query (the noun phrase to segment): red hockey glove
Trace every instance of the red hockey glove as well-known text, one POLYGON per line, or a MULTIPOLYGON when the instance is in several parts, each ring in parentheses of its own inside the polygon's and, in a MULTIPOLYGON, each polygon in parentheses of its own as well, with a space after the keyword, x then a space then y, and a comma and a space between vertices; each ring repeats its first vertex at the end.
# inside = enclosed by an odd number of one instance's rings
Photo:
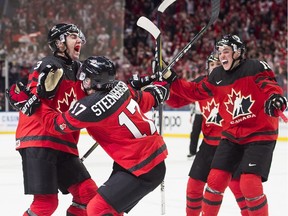
POLYGON ((58 68, 54 65, 47 65, 41 72, 39 75, 38 79, 37 90, 37 95, 41 98, 45 98, 49 99, 54 97, 57 90, 57 88, 63 76, 63 70, 58 68))
POLYGON ((12 85, 10 89, 6 89, 5 94, 7 99, 12 107, 18 111, 20 111, 24 114, 28 116, 31 116, 40 105, 40 101, 39 98, 28 90, 26 88, 22 82, 16 82, 18 83, 12 85))
POLYGON ((272 94, 269 99, 265 102, 265 113, 269 115, 270 116, 275 117, 279 117, 279 111, 282 112, 287 108, 287 99, 284 97, 278 94, 272 94))

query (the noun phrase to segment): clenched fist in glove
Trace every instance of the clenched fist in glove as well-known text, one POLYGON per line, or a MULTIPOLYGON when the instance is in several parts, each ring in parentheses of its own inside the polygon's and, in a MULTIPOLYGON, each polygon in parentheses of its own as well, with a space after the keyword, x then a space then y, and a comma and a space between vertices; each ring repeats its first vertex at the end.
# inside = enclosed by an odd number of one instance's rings
POLYGON ((154 108, 155 108, 160 104, 167 100, 169 96, 169 84, 167 84, 164 86, 156 84, 157 85, 149 85, 145 87, 144 87, 143 91, 149 92, 154 96, 155 100, 154 108))
POLYGON ((6 97, 13 108, 19 111, 28 116, 31 116, 40 105, 40 101, 38 97, 30 92, 30 91, 26 89, 25 85, 21 82, 17 82, 17 83, 12 85, 10 89, 6 89, 5 93, 6 97))
POLYGON ((58 68, 54 65, 47 65, 41 72, 39 75, 38 79, 37 90, 37 95, 42 98, 47 98, 49 99, 54 97, 57 90, 58 85, 60 82, 62 78, 63 74, 63 69, 59 68, 58 68))
POLYGON ((152 82, 157 80, 158 78, 157 74, 154 74, 150 76, 146 76, 140 77, 139 74, 134 74, 128 81, 129 83, 134 89, 139 90, 143 87, 148 85, 152 83, 152 82))
POLYGON ((287 99, 284 97, 278 94, 272 94, 269 99, 265 102, 265 113, 269 115, 269 116, 278 117, 279 117, 279 111, 282 112, 287 108, 287 99))

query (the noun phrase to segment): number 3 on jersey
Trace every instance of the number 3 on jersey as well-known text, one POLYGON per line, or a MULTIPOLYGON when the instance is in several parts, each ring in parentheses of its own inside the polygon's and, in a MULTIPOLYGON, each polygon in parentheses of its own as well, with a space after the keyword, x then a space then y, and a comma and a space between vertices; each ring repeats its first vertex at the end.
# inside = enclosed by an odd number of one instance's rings
MULTIPOLYGON (((125 125, 130 132, 132 133, 135 138, 139 138, 147 136, 148 135, 144 133, 142 134, 141 132, 129 117, 123 112, 121 112, 118 118, 119 120, 120 126, 125 125)), ((149 124, 150 128, 150 133, 153 134, 154 134, 156 130, 157 130, 155 125, 152 120, 148 119, 147 117, 142 115, 140 111, 140 108, 137 102, 132 99, 131 99, 127 107, 127 109, 130 113, 134 115, 137 113, 142 116, 143 121, 147 122, 149 124)))

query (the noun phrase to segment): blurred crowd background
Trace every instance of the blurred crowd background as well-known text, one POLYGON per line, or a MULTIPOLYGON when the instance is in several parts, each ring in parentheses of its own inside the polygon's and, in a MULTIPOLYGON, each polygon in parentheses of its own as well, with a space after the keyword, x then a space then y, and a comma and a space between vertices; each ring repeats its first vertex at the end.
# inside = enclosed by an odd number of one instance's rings
MULTIPOLYGON (((156 22, 156 8, 163 1, 157 0, 75 0, 63 1, 51 0, 47 1, 41 0, 0 0, 0 111, 5 111, 5 79, 4 75, 5 59, 8 63, 9 85, 28 74, 32 67, 38 60, 51 53, 47 43, 47 32, 54 25, 61 22, 72 23, 76 24, 86 36, 87 42, 82 48, 81 61, 92 55, 104 55, 113 60, 117 67, 117 78, 126 82, 135 72, 141 75, 151 74, 151 62, 154 58, 155 48, 155 42, 154 38, 136 25, 137 19, 143 15, 156 22)), ((246 44, 246 57, 264 60, 268 63, 276 74, 277 80, 282 87, 287 98, 287 0, 240 0, 236 1, 228 0, 221 0, 221 8, 219 18, 215 23, 197 42, 174 67, 178 74, 187 79, 193 79, 205 72, 205 65, 206 59, 213 49, 215 42, 226 34, 237 34, 246 44)), ((163 58, 168 62, 178 53, 209 20, 211 12, 209 0, 177 0, 163 13, 161 25, 163 58)))

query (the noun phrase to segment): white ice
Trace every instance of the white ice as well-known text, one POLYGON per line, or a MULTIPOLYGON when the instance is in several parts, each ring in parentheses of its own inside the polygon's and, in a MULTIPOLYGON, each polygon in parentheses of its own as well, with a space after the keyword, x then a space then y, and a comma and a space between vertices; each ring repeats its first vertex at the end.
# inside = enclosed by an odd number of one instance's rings
MULTIPOLYGON (((32 196, 23 194, 23 183, 22 170, 20 156, 14 148, 14 135, 4 135, 0 135, 1 140, 0 163, 0 215, 17 216, 21 216, 28 207, 32 200, 32 196)), ((165 204, 166 216, 184 216, 186 203, 185 198, 185 193, 188 176, 192 161, 187 159, 188 145, 189 140, 186 138, 165 138, 169 152, 169 156, 166 161, 167 171, 165 182, 165 204)), ((287 215, 288 209, 288 145, 288 141, 277 142, 269 179, 264 185, 264 190, 268 199, 270 216, 278 216, 287 215)), ((84 162, 99 187, 107 179, 111 171, 112 161, 99 146, 84 162)), ((156 188, 153 192, 149 194, 137 204, 128 215, 135 216, 156 216, 161 215, 161 197, 160 188, 156 188)), ((240 215, 238 207, 234 198, 228 188, 225 193, 219 216, 235 216, 240 215)), ((71 201, 71 196, 59 194, 59 206, 53 216, 66 216, 65 212, 71 201)), ((87 135, 81 135, 79 146, 80 155, 83 155, 93 143, 92 139, 87 135)))

